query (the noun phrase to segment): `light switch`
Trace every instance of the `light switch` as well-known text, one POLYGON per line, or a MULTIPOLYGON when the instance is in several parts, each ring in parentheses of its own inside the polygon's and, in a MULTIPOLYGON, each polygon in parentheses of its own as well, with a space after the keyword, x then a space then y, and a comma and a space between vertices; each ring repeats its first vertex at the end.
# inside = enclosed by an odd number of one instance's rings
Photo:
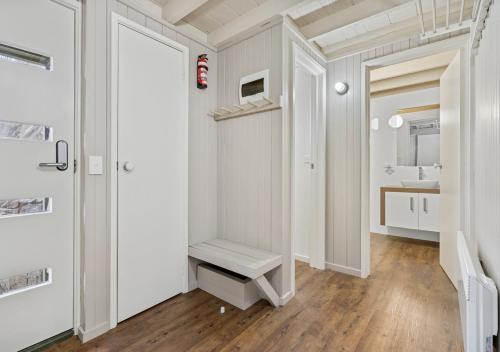
POLYGON ((89 156, 88 170, 89 175, 102 175, 103 173, 103 160, 102 156, 89 156))

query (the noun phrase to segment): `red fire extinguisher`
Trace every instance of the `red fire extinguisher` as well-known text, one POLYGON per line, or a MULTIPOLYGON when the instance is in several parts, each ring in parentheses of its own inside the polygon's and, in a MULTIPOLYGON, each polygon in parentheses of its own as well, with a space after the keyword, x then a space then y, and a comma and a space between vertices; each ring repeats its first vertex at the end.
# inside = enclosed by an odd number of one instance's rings
POLYGON ((198 56, 197 63, 197 87, 200 89, 206 89, 207 87, 208 60, 207 55, 207 54, 203 54, 198 56))

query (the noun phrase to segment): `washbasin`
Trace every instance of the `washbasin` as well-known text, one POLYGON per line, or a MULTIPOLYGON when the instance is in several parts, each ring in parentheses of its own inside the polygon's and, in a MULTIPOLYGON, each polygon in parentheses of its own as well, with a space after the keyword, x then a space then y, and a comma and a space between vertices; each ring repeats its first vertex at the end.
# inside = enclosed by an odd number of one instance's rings
POLYGON ((439 188, 439 181, 435 180, 402 180, 401 182, 402 186, 406 187, 415 188, 439 188))

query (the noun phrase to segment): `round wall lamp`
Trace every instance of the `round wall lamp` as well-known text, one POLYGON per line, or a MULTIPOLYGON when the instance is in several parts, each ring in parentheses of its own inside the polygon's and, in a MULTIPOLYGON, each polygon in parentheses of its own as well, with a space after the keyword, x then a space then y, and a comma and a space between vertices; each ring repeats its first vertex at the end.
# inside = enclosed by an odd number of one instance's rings
POLYGON ((396 129, 400 128, 403 124, 403 119, 401 115, 397 114, 398 115, 393 115, 388 121, 389 126, 392 128, 396 129))
POLYGON ((336 91, 339 95, 343 95, 347 93, 349 88, 348 84, 344 82, 336 82, 334 86, 334 87, 336 91))

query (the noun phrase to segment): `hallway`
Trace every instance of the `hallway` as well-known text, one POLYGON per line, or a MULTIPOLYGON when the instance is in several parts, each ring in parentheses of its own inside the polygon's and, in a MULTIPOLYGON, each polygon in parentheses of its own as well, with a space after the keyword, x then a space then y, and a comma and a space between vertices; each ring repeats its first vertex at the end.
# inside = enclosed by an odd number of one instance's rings
POLYGON ((456 292, 439 265, 439 248, 433 243, 372 234, 372 274, 367 281, 331 271, 320 272, 299 261, 296 265, 297 295, 285 306, 274 310, 264 299, 245 311, 241 311, 200 290, 176 297, 120 324, 117 328, 84 345, 75 337, 49 348, 49 352, 68 351, 312 351, 405 351, 410 352, 437 351, 462 351, 457 298, 456 292), (219 314, 220 305, 227 307, 224 315, 219 314))

